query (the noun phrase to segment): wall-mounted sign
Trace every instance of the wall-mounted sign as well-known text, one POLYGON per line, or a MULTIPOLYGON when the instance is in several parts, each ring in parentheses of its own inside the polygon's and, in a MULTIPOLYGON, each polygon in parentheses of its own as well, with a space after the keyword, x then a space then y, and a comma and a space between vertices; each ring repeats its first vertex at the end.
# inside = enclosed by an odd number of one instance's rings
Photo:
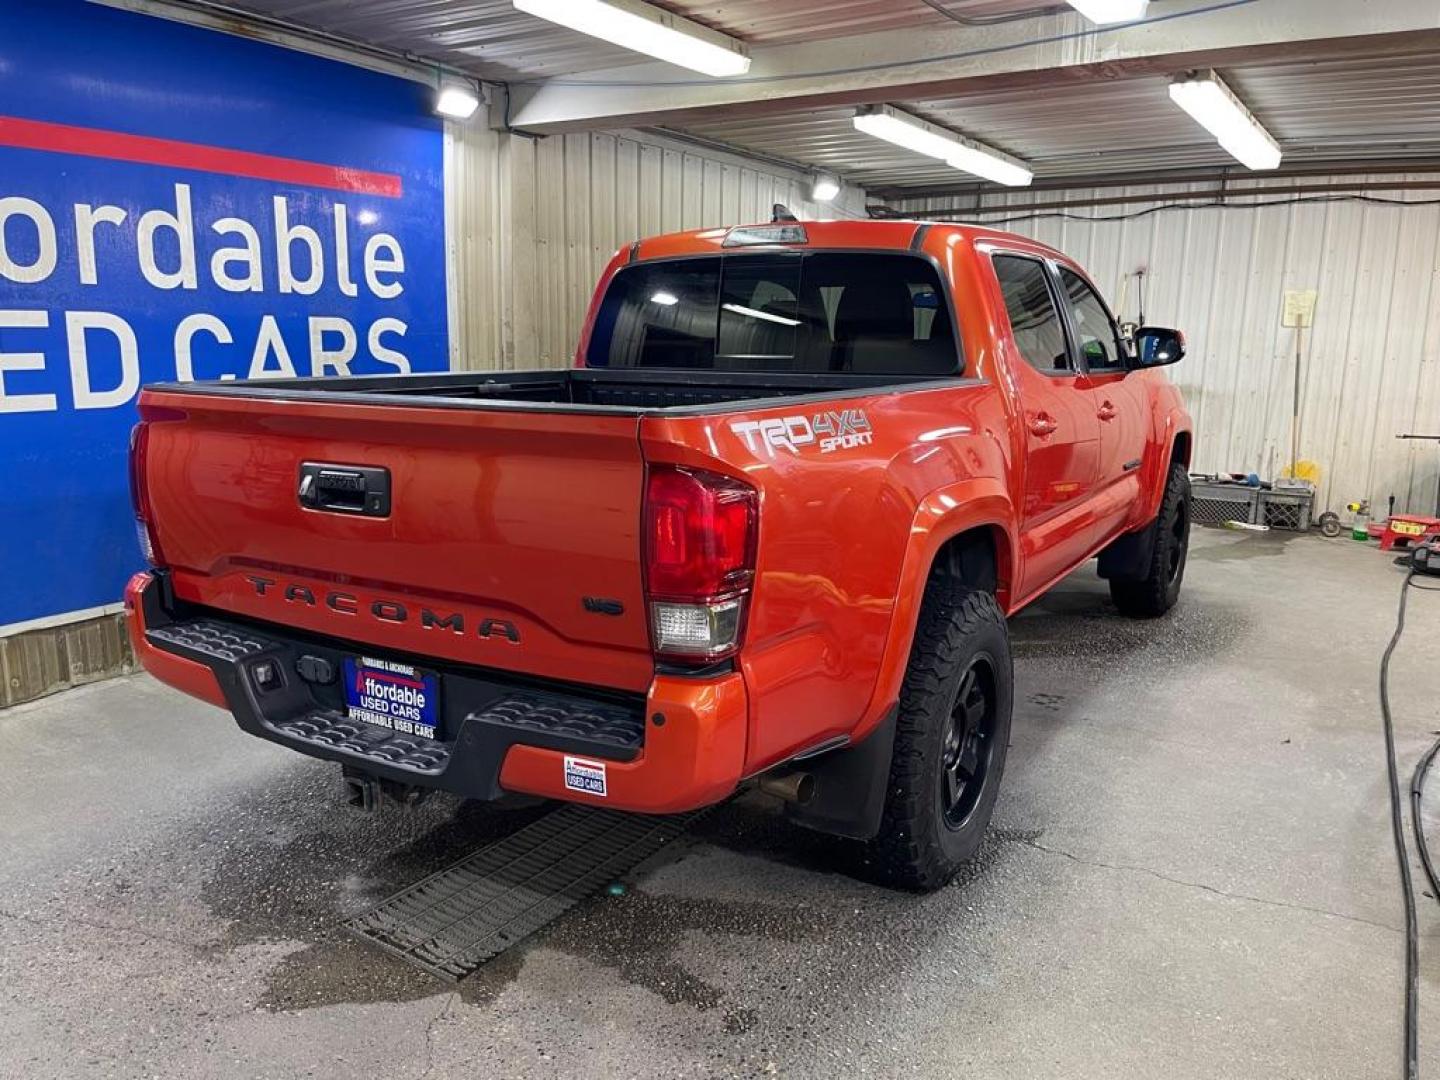
POLYGON ((1308 327, 1312 325, 1318 295, 1316 290, 1286 290, 1284 294, 1284 303, 1281 324, 1285 327, 1308 327))
POLYGON ((0 626, 113 603, 138 560, 128 503, 126 448, 139 386, 156 381, 438 370, 448 366, 441 123, 431 115, 425 86, 253 41, 75 0, 11 1, 0 10, 0 454, 5 474, 0 496, 0 626))

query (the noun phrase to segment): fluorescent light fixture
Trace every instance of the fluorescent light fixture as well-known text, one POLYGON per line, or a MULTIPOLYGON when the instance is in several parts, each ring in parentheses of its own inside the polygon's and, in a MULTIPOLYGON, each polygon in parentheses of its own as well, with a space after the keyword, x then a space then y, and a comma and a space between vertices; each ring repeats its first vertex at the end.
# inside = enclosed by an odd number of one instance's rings
POLYGON ((656 291, 650 298, 650 302, 664 306, 671 306, 676 305, 679 301, 677 296, 667 291, 656 291))
POLYGON ((857 130, 906 149, 928 156, 945 160, 958 145, 958 138, 948 133, 942 133, 933 125, 888 106, 882 106, 878 109, 862 110, 854 116, 852 123, 857 130))
POLYGON ((861 108, 851 121, 856 129, 903 148, 941 160, 954 168, 1006 186, 1028 186, 1033 179, 1033 172, 1018 159, 887 105, 861 108))
POLYGON ((1278 144, 1213 70, 1206 70, 1174 80, 1168 88, 1171 99, 1217 139, 1219 145, 1248 168, 1254 170, 1267 170, 1277 168, 1282 159, 1282 152, 1278 144))
POLYGON ((840 182, 833 176, 821 173, 817 175, 813 182, 811 191, 812 199, 818 202, 829 202, 834 200, 840 192, 841 188, 840 182))
POLYGON ((1145 16, 1149 0, 1068 0, 1071 6, 1092 22, 1101 25, 1140 20, 1145 16))
POLYGON ((457 84, 446 84, 439 89, 434 104, 434 111, 441 116, 458 120, 465 120, 472 116, 480 105, 480 98, 469 87, 457 84))
POLYGON ((1005 186, 1016 187, 1026 187, 1033 181, 1033 172, 1015 159, 966 139, 963 145, 946 158, 946 163, 950 166, 1005 186))
POLYGON ((625 48, 714 77, 742 75, 748 71, 751 61, 744 45, 738 40, 639 0, 511 0, 516 9, 625 48))
POLYGON ((800 325, 799 320, 781 316, 742 305, 731 303, 725 303, 721 306, 726 310, 744 316, 792 327, 800 325))

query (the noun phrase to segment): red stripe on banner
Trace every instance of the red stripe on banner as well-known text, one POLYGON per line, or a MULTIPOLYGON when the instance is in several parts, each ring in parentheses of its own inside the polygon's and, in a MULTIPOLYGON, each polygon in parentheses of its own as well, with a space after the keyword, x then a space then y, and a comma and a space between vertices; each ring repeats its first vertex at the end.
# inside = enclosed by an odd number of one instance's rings
POLYGON ((0 146, 47 151, 164 166, 395 198, 402 196, 402 179, 395 175, 166 139, 120 133, 104 130, 0 116, 0 146))

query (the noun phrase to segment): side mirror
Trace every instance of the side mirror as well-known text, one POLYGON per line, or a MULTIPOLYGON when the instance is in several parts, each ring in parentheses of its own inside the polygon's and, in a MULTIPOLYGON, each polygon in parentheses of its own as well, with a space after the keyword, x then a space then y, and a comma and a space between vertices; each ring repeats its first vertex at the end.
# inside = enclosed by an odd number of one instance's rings
POLYGON ((1169 365, 1179 362, 1185 355, 1185 339, 1182 331, 1157 327, 1141 327, 1134 332, 1135 351, 1132 368, 1143 369, 1169 365))

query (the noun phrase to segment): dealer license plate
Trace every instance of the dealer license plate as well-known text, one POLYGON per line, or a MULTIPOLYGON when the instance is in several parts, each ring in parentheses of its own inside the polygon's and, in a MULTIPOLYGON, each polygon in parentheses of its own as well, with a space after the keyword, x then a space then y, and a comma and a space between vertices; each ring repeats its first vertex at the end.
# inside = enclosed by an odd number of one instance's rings
POLYGON ((431 739, 439 738, 439 677, 434 673, 427 673, 410 666, 370 657, 347 657, 344 661, 344 691, 348 717, 402 734, 431 739))

